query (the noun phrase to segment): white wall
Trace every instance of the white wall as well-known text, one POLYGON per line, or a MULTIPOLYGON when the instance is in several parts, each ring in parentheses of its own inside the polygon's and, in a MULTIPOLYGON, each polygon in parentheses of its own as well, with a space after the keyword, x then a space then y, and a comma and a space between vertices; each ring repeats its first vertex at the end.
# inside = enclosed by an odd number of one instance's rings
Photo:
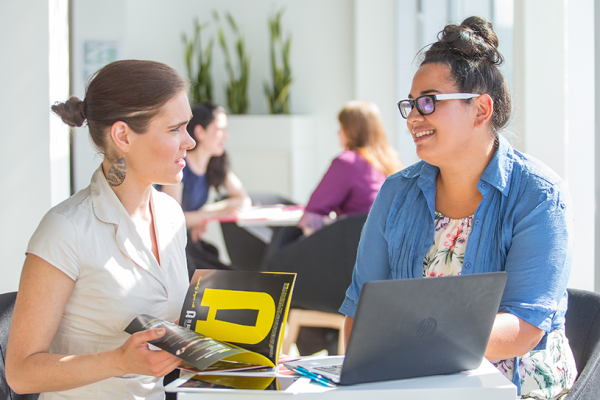
POLYGON ((525 138, 525 151, 544 162, 562 177, 568 185, 573 202, 575 226, 575 251, 569 287, 594 290, 595 258, 594 222, 595 208, 594 192, 595 172, 595 117, 593 112, 595 108, 594 81, 594 2, 590 0, 516 0, 515 5, 515 66, 515 128, 518 134, 525 138), (541 8, 545 10, 543 19, 537 17, 541 8), (586 105, 591 112, 582 111, 581 105, 586 105))
POLYGON ((0 65, 0 85, 3 94, 0 98, 0 117, 2 124, 0 151, 0 169, 3 173, 0 201, 0 252, 2 259, 0 270, 0 293, 16 290, 29 239, 44 214, 51 207, 49 141, 49 54, 48 33, 49 19, 48 0, 2 0, 0 4, 0 48, 2 52, 2 61, 0 65))
MULTIPOLYGON (((595 157, 600 157, 595 152, 595 116, 593 112, 596 100, 594 90, 595 71, 594 42, 595 25, 594 14, 595 0, 572 0, 563 2, 566 23, 565 52, 566 77, 564 81, 567 90, 566 97, 562 100, 566 110, 567 123, 564 134, 567 146, 567 165, 566 178, 573 200, 574 208, 576 249, 573 264, 573 270, 569 284, 572 287, 594 291, 594 278, 600 271, 595 271, 594 261, 595 257, 594 238, 595 229, 593 216, 595 212, 594 181, 599 178, 595 176, 595 157), (589 107, 590 112, 582 111, 581 105, 589 107)), ((548 110, 555 105, 548 103, 548 110)))

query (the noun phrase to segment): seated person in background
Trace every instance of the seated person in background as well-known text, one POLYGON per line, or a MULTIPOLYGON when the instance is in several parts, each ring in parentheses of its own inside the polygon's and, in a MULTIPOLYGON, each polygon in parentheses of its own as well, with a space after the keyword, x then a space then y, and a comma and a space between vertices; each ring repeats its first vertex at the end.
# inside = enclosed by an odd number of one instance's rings
POLYGON ((363 229, 352 281, 340 310, 346 317, 346 342, 349 337, 361 289, 365 282, 375 280, 404 279, 506 271, 508 279, 486 351, 485 357, 519 388, 522 398, 551 399, 562 397, 573 385, 577 372, 564 327, 567 308, 567 288, 573 252, 573 217, 569 193, 562 179, 541 162, 516 150, 499 133, 510 120, 511 102, 507 84, 498 67, 503 59, 498 50, 498 39, 490 23, 480 17, 469 17, 459 26, 448 24, 424 54, 424 58, 413 79, 409 99, 397 103, 413 137, 420 162, 387 179, 373 205, 363 229))
POLYGON ((147 343, 164 335, 164 329, 154 329, 129 335, 123 331, 135 316, 145 313, 170 321, 177 320, 189 284, 185 255, 185 221, 180 207, 173 199, 153 189, 152 184, 175 184, 181 180, 185 154, 195 143, 184 128, 191 117, 186 85, 176 71, 166 65, 152 61, 124 60, 105 65, 88 84, 84 101, 72 97, 64 103, 52 105, 52 110, 70 126, 82 126, 86 120, 94 146, 103 154, 103 161, 92 177, 90 185, 47 212, 30 240, 21 276, 6 353, 6 380, 16 393, 42 393, 39 399, 164 399, 162 377, 177 367, 181 360, 167 352, 150 350, 147 343))
POLYGON ((364 213, 368 212, 378 192, 386 177, 402 169, 402 165, 398 155, 388 144, 378 108, 374 103, 359 101, 352 101, 347 103, 337 116, 341 127, 338 134, 343 153, 335 159, 311 196, 304 213, 298 224, 306 237, 324 225, 333 221, 332 212, 337 216, 364 213))
MULTIPOLYGON (((336 220, 329 215, 335 213, 336 217, 369 212, 375 198, 387 176, 402 169, 402 165, 397 152, 388 145, 379 110, 374 103, 361 101, 352 101, 347 103, 338 115, 340 126, 338 133, 341 148, 345 151, 334 159, 330 167, 313 193, 298 224, 305 236, 309 236, 324 225, 336 220)), ((332 329, 302 327, 296 344, 301 355, 312 354, 325 348, 331 354, 336 354, 337 346, 337 331, 332 329)), ((280 248, 289 243, 289 239, 294 237, 291 230, 279 229, 279 243, 280 248)))
POLYGON ((162 186, 162 191, 170 195, 180 203, 184 212, 188 234, 188 241, 186 249, 190 278, 195 269, 236 269, 231 266, 220 262, 217 248, 201 239, 206 231, 206 220, 234 215, 252 204, 240 181, 230 169, 228 159, 224 149, 224 144, 228 137, 227 132, 227 116, 224 108, 208 102, 195 105, 192 110, 193 116, 188 125, 187 129, 189 133, 196 142, 196 147, 188 151, 182 179, 177 185, 162 186), (227 195, 226 199, 207 204, 210 186, 214 188, 219 192, 224 188, 227 195))

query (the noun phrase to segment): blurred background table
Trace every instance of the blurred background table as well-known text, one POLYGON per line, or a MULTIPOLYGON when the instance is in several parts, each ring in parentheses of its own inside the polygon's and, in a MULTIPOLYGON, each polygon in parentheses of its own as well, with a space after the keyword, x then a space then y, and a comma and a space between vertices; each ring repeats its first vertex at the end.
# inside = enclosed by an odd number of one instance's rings
POLYGON ((259 226, 295 226, 302 216, 304 211, 304 206, 300 205, 290 205, 276 204, 276 205, 252 207, 233 220, 237 225, 242 227, 259 226))

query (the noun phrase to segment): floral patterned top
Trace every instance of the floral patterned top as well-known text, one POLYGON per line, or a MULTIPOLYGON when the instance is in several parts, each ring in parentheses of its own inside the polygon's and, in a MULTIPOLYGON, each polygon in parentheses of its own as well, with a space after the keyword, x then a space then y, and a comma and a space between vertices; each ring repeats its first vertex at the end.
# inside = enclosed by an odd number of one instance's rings
POLYGON ((434 277, 460 275, 461 273, 468 236, 471 232, 473 223, 473 216, 469 216, 461 219, 454 219, 446 217, 437 211, 435 211, 435 220, 434 243, 426 254, 424 261, 424 266, 423 277, 434 277))
MULTIPOLYGON (((573 355, 570 348, 563 327, 549 333, 546 350, 534 350, 520 357, 492 362, 507 378, 514 382, 515 361, 519 368, 520 399, 561 399, 566 395, 576 379, 577 372, 573 355)), ((423 277, 436 277, 460 275, 469 234, 471 233, 473 222, 473 216, 458 219, 454 219, 446 217, 436 210, 435 217, 434 242, 426 254, 423 264, 423 277)))

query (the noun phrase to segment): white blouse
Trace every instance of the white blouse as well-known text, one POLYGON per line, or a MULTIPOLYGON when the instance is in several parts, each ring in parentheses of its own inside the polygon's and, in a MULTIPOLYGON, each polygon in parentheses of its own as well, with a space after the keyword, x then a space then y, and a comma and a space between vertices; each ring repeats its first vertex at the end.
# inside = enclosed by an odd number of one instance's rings
MULTIPOLYGON (((114 349, 123 344, 130 335, 123 331, 135 316, 145 313, 171 321, 178 319, 189 283, 185 252, 186 240, 185 220, 181 208, 174 199, 153 189, 151 199, 158 249, 161 265, 157 261, 152 252, 144 243, 129 215, 107 182, 100 167, 94 174, 90 185, 52 209, 46 214, 29 242, 27 253, 35 254, 62 271, 75 281, 74 289, 67 303, 59 326, 50 348, 51 353, 74 355, 101 352, 114 349)), ((130 374, 125 376, 107 379, 87 386, 65 391, 42 394, 41 399, 164 399, 162 378, 130 374)))

